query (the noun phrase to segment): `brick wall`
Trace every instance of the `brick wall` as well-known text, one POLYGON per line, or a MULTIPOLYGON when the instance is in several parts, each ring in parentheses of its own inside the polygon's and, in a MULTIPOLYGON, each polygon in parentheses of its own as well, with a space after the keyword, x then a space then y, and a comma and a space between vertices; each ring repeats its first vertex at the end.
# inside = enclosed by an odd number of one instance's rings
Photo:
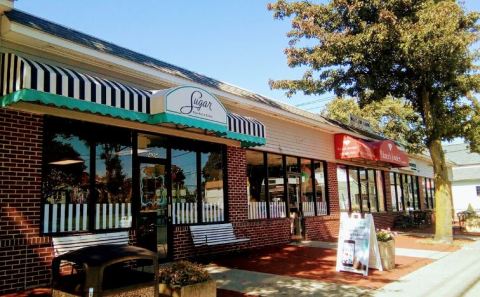
POLYGON ((0 293, 12 292, 27 288, 49 283, 50 279, 49 271, 52 252, 50 238, 39 236, 41 201, 41 170, 43 121, 41 116, 4 109, 0 109, 0 293))

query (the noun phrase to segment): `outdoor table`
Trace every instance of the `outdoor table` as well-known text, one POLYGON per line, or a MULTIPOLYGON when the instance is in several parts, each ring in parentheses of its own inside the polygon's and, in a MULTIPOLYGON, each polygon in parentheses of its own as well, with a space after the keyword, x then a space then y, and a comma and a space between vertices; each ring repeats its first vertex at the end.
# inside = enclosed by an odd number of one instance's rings
POLYGON ((157 254, 153 252, 143 248, 127 245, 99 245, 84 248, 61 255, 55 258, 52 263, 52 297, 86 296, 90 297, 109 296, 131 296, 142 297, 151 296, 158 297, 158 263, 157 254), (63 260, 74 264, 77 269, 77 273, 68 275, 61 275, 61 264, 63 260), (153 272, 148 272, 137 270, 133 264, 134 261, 147 262, 151 263, 153 267, 153 272))

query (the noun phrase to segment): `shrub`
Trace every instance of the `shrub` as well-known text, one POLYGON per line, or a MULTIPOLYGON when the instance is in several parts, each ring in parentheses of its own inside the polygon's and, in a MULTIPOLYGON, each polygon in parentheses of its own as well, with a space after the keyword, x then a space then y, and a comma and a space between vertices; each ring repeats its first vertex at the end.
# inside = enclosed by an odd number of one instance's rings
POLYGON ((379 230, 381 231, 377 231, 376 235, 379 242, 387 242, 394 239, 394 238, 396 234, 395 234, 389 230, 379 230))
POLYGON ((174 288, 179 288, 185 286, 203 282, 209 280, 210 276, 208 272, 204 269, 202 265, 189 262, 190 261, 178 261, 160 268, 159 275, 159 282, 164 283, 174 288))

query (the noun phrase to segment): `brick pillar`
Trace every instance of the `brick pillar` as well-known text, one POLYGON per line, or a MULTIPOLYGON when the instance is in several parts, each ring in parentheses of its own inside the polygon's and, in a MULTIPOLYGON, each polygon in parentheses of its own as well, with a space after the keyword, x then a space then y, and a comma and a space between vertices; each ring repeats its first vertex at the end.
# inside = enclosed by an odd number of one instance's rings
POLYGON ((228 204, 229 222, 236 223, 248 221, 248 205, 247 194, 246 157, 246 153, 245 149, 233 147, 227 147, 227 161, 228 199, 228 204))
POLYGON ((0 294, 22 290, 26 288, 48 284, 50 280, 50 265, 53 252, 49 237, 40 236, 41 184, 42 151, 43 131, 43 116, 14 111, 0 108, 0 294))

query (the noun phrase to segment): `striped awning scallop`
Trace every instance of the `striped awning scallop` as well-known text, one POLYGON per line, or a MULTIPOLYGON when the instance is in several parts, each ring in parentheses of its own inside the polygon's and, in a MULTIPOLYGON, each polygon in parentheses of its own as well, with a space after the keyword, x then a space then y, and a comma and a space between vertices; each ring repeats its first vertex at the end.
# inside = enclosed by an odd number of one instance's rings
POLYGON ((229 112, 231 113, 227 114, 228 128, 227 136, 230 138, 235 139, 242 141, 247 141, 253 138, 260 144, 265 144, 265 128, 264 124, 257 120, 253 118, 229 112))
MULTIPOLYGON (((103 78, 98 76, 77 71, 72 69, 39 62, 10 53, 0 53, 0 106, 4 107, 21 101, 25 102, 38 103, 64 108, 99 114, 152 124, 161 124, 170 122, 158 122, 158 114, 151 114, 152 91, 139 88, 116 81, 103 78)), ((228 126, 225 133, 216 133, 220 136, 241 141, 243 146, 265 145, 265 126, 255 119, 228 112, 228 126)))

